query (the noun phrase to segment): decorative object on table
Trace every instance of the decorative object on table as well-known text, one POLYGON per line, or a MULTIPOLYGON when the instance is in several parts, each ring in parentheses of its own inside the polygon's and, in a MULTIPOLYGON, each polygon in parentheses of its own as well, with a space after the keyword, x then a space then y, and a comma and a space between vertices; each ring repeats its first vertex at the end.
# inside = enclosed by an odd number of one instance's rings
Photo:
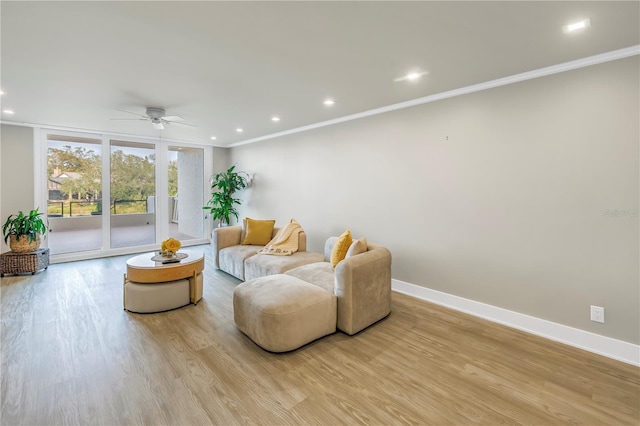
POLYGON ((7 274, 14 274, 31 273, 32 275, 41 270, 46 270, 49 265, 49 248, 43 248, 27 253, 20 253, 10 252, 0 255, 0 276, 3 277, 7 274))
POLYGON ((227 226, 230 222, 230 217, 233 216, 238 220, 238 213, 235 206, 241 204, 241 200, 233 197, 234 193, 249 186, 249 175, 244 171, 235 172, 235 164, 226 171, 216 174, 211 180, 211 197, 203 209, 209 211, 206 217, 211 216, 213 220, 219 220, 219 226, 227 226))
POLYGON ((151 258, 151 260, 156 262, 160 262, 164 264, 171 263, 177 263, 189 256, 185 253, 178 253, 178 251, 181 247, 181 243, 178 239, 170 238, 166 240, 162 242, 160 251, 151 258))
POLYGON ((177 263, 184 259, 188 257, 188 253, 175 253, 175 254, 169 257, 161 254, 156 254, 150 259, 155 262, 168 263, 177 263))
POLYGON ((181 247, 181 243, 178 239, 170 238, 163 241, 161 247, 160 254, 168 258, 174 257, 178 251, 181 247))
POLYGON ((10 215, 7 219, 2 228, 5 243, 8 243, 13 253, 27 253, 36 251, 40 245, 40 235, 45 235, 47 230, 47 226, 41 217, 42 214, 37 209, 31 210, 27 216, 20 210, 17 215, 10 215))

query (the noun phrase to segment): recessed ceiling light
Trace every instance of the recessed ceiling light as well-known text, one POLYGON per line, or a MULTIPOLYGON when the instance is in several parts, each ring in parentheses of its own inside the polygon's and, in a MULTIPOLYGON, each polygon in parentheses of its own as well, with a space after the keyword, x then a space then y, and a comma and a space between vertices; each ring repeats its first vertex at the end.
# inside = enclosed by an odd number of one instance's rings
POLYGON ((591 26, 591 23, 589 18, 588 18, 563 26, 563 32, 565 33, 569 33, 578 30, 586 28, 591 26))
POLYGON ((211 138, 211 140, 215 140, 218 138, 215 136, 211 136, 210 140, 211 138))
POLYGON ((6 93, 4 91, 0 90, 0 95, 4 95, 6 93))
POLYGON ((11 115, 12 114, 14 114, 14 111, 9 109, 5 109, 4 111, 3 109, 3 113, 11 115))
POLYGON ((335 101, 332 99, 327 99, 322 103, 327 106, 331 106, 335 104, 335 101))
POLYGON ((394 79, 394 82, 409 81, 415 81, 419 79, 423 76, 428 74, 428 72, 412 72, 404 76, 394 79))
POLYGON ((243 129, 241 128, 236 128, 236 132, 241 133, 243 132, 243 129))
POLYGON ((277 116, 273 116, 271 119, 271 121, 275 122, 279 122, 280 120, 281 119, 277 116))

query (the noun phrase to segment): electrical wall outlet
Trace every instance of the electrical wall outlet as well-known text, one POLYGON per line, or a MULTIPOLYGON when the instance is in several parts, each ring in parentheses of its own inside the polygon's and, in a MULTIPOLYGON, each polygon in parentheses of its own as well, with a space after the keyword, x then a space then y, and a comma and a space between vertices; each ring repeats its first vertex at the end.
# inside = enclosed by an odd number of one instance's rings
POLYGON ((604 308, 602 307, 595 306, 591 305, 590 309, 591 307, 590 313, 591 311, 590 319, 593 321, 603 323, 605 322, 604 317, 604 308))

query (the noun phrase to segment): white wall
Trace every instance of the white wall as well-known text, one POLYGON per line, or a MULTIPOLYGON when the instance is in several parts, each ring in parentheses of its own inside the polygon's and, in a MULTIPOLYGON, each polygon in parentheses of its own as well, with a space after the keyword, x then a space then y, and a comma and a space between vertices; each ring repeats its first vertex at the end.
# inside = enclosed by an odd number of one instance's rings
POLYGON ((199 149, 185 149, 178 152, 178 203, 179 231, 185 234, 200 237, 204 236, 203 227, 203 213, 202 206, 204 206, 202 185, 204 180, 203 171, 203 163, 204 159, 203 150, 199 149), (202 189, 197 192, 193 189, 202 189))
POLYGON ((252 187, 243 194, 242 214, 258 218, 275 218, 281 225, 294 216, 307 231, 310 250, 321 251, 325 238, 350 228, 354 234, 389 247, 393 255, 393 278, 636 344, 640 343, 639 234, 639 71, 638 56, 555 75, 232 149, 230 162, 255 175, 252 187), (589 304, 606 308, 606 324, 589 321, 589 304))
MULTIPOLYGON (((33 129, 29 127, 10 126, 2 124, 0 128, 0 213, 1 225, 4 224, 9 215, 15 214, 20 210, 27 213, 34 208, 34 195, 33 191, 34 185, 34 156, 33 129)), ((1 251, 5 252, 10 250, 2 237, 1 251)))

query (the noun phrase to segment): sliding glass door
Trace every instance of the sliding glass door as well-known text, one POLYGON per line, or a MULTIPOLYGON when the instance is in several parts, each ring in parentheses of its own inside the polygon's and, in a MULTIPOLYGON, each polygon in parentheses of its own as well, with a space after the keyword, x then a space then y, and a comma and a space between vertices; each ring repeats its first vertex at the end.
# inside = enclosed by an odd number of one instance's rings
POLYGON ((101 139, 52 135, 47 135, 47 213, 49 226, 48 245, 52 254, 59 254, 98 250, 103 248, 101 212, 102 194, 101 175, 102 177, 101 139))
MULTIPOLYGON (((63 260, 70 260, 156 249, 159 242, 169 237, 177 238, 186 245, 208 242, 209 223, 204 220, 205 177, 212 173, 212 148, 194 146, 184 143, 167 143, 160 141, 131 138, 109 138, 105 136, 60 131, 48 133, 44 131, 40 153, 46 160, 46 208, 50 229, 45 243, 51 250, 51 254, 63 260)), ((40 169, 44 172, 44 164, 40 169)))
POLYGON ((110 239, 112 248, 132 247, 156 243, 156 203, 155 178, 156 174, 155 155, 155 146, 151 144, 111 140, 110 145, 110 239))

